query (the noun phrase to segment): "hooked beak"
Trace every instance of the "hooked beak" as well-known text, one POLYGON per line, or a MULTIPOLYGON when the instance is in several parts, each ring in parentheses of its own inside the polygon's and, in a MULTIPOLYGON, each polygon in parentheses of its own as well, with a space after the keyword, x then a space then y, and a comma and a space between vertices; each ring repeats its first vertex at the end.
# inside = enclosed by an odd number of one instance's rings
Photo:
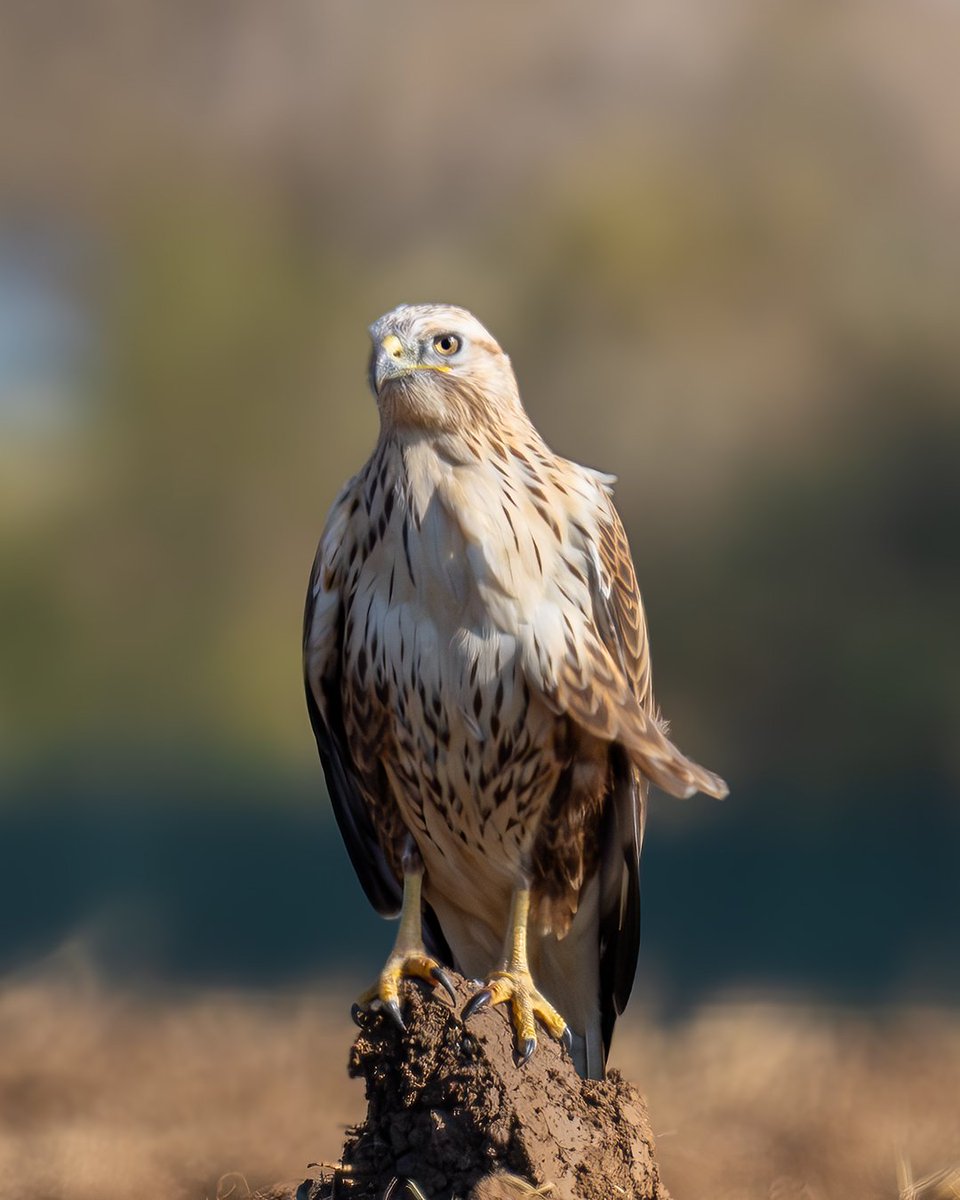
POLYGON ((376 350, 374 366, 374 380, 376 391, 379 393, 386 382, 399 378, 415 370, 418 364, 397 335, 388 333, 382 340, 376 350))
POLYGON ((451 368, 440 364, 423 363, 419 361, 416 351, 410 349, 396 334, 387 334, 376 347, 373 364, 373 380, 375 391, 379 394, 386 383, 423 370, 445 373, 451 368))

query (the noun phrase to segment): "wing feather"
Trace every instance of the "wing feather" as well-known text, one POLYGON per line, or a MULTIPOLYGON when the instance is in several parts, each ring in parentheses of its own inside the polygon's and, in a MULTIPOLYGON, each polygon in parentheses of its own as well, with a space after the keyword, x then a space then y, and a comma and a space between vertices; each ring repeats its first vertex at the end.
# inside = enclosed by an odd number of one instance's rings
POLYGON ((649 649, 644 615, 625 533, 610 499, 602 492, 598 539, 585 549, 590 589, 590 610, 582 613, 579 625, 567 625, 563 636, 533 641, 533 654, 528 657, 539 677, 540 686, 556 708, 573 718, 585 731, 602 740, 621 743, 644 775, 670 794, 684 799, 699 791, 721 799, 728 791, 724 781, 683 754, 668 738, 653 703, 649 649))
MULTIPOLYGON (((610 759, 611 786, 601 831, 599 935, 601 1026, 605 1058, 609 1051, 616 1018, 624 1011, 631 995, 639 956, 641 920, 639 870, 646 815, 648 783, 637 766, 619 745, 612 747, 610 759)), ((609 519, 600 523, 595 569, 591 578, 594 621, 607 650, 611 653, 629 683, 639 709, 655 719, 650 653, 644 612, 626 535, 612 502, 608 498, 605 506, 609 519)))
POLYGON ((683 755, 667 738, 653 696, 651 660, 645 616, 626 534, 607 490, 598 497, 597 538, 588 551, 589 619, 576 637, 567 637, 554 700, 592 734, 610 740, 610 785, 601 825, 599 928, 601 1032, 606 1055, 617 1016, 623 1012, 631 994, 639 953, 640 927, 639 863, 646 817, 648 778, 675 795, 688 795, 699 789, 716 796, 727 794, 724 782, 683 755))
POLYGON ((372 906, 384 916, 394 916, 399 912, 402 894, 400 884, 387 861, 368 805, 364 799, 361 775, 351 750, 344 726, 342 706, 342 651, 345 614, 338 568, 347 532, 347 508, 352 480, 334 505, 311 572, 306 601, 303 642, 305 685, 308 711, 313 728, 334 813, 356 874, 372 906))
POLYGON ((608 1054, 616 1018, 625 1010, 632 990, 639 956, 640 932, 640 911, 639 864, 646 815, 647 783, 619 746, 611 750, 611 787, 603 813, 600 838, 601 848, 599 871, 599 981, 601 1028, 604 1054, 608 1054))

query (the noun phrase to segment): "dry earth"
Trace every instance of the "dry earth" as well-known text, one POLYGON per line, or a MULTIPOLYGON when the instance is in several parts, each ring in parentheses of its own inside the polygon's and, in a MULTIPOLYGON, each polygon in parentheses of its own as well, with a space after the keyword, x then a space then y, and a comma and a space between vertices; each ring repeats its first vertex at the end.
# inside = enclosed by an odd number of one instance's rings
MULTIPOLYGON (((279 1180, 304 1179, 310 1164, 339 1156, 346 1127, 363 1116, 363 1086, 346 1075, 347 1056, 356 1031, 349 1019, 349 988, 262 997, 224 992, 150 997, 108 989, 80 968, 43 978, 9 979, 0 986, 0 1197, 34 1200, 189 1200, 244 1197, 279 1180)), ((960 1013, 910 1008, 872 1017, 796 1004, 728 1001, 707 1006, 684 1022, 667 1028, 635 1014, 619 1028, 612 1062, 647 1095, 663 1180, 677 1200, 760 1198, 775 1200, 889 1200, 899 1195, 939 1200, 960 1195, 960 1013), (910 1186, 939 1171, 922 1192, 910 1186)))
POLYGON ((477 986, 450 972, 456 1003, 409 983, 402 994, 406 1027, 402 1034, 388 1015, 368 1011, 360 1017, 361 1028, 350 1055, 349 1074, 364 1079, 368 1106, 364 1122, 350 1131, 343 1150, 343 1168, 330 1173, 311 1193, 308 1200, 383 1200, 401 1180, 412 1181, 430 1200, 486 1200, 548 1188, 553 1200, 671 1200, 660 1180, 645 1102, 639 1092, 614 1069, 604 1081, 582 1080, 559 1043, 544 1037, 530 1061, 518 1069, 514 1033, 505 1006, 483 1008, 464 1023, 460 1015, 477 986), (507 1177, 527 1192, 504 1192, 507 1177))

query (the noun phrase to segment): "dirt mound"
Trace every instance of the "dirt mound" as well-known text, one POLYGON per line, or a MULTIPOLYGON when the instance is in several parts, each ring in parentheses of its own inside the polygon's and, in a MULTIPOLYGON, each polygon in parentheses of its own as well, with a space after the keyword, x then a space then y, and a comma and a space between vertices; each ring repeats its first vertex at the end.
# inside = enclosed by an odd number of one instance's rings
POLYGON ((428 995, 412 984, 404 990, 405 1034, 383 1014, 367 1014, 348 1061, 351 1076, 365 1078, 368 1107, 366 1121, 348 1131, 340 1170, 304 1184, 296 1191, 301 1200, 382 1200, 388 1193, 393 1200, 504 1200, 508 1197, 548 1195, 554 1200, 670 1200, 660 1182, 644 1099, 614 1071, 605 1082, 581 1081, 564 1050, 544 1036, 530 1062, 516 1066, 511 1028, 504 1008, 481 1010, 465 1025, 458 1014, 476 986, 454 976, 459 1003, 455 1010, 444 994, 428 995))

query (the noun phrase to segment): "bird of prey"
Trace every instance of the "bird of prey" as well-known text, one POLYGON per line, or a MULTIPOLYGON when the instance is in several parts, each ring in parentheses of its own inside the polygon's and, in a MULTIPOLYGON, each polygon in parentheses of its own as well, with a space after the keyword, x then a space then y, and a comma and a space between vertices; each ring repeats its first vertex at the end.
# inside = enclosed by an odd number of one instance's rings
POLYGON ((401 978, 412 975, 450 988, 444 965, 485 982, 463 1012, 466 1018, 484 1003, 509 1003, 521 1063, 536 1047, 537 1023, 569 1045, 581 1075, 602 1078, 613 1027, 632 990, 639 940, 638 866, 649 781, 676 796, 727 794, 725 782, 684 756, 669 739, 654 700, 646 624, 628 544, 611 496, 613 479, 552 453, 521 405, 511 362, 488 331, 462 307, 401 304, 373 324, 369 380, 379 408, 380 434, 369 461, 341 490, 328 517, 310 579, 305 616, 304 657, 308 706, 334 810, 359 880, 377 911, 400 919, 396 944, 376 984, 360 1001, 384 1007, 402 1024, 397 992, 401 978))

